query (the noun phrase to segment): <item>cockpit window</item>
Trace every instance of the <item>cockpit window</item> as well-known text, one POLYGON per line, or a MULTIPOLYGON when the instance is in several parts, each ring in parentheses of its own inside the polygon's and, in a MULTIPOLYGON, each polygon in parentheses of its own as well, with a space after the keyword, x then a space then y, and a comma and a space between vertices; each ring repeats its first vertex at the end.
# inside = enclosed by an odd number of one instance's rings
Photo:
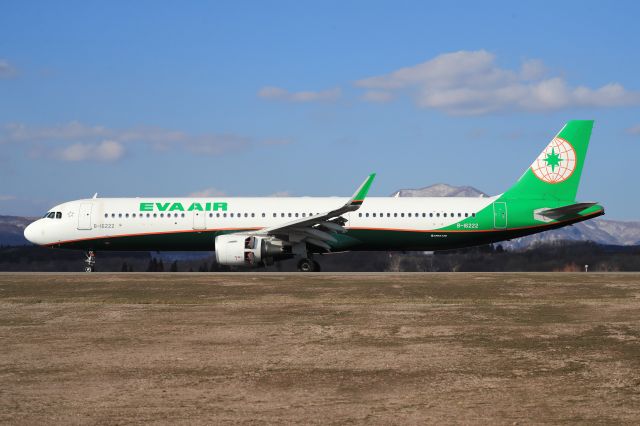
POLYGON ((54 218, 55 216, 55 212, 49 212, 47 216, 47 218, 54 218))
POLYGON ((61 219, 62 217, 62 213, 60 212, 56 212, 56 219, 61 219))

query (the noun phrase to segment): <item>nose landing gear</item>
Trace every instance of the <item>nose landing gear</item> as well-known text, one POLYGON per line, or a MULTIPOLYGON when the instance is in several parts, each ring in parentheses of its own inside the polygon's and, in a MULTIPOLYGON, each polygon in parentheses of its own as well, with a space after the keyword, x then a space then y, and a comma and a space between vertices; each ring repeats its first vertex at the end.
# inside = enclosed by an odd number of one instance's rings
POLYGON ((95 252, 90 250, 85 255, 85 259, 84 261, 85 265, 85 269, 84 267, 85 272, 93 272, 95 271, 95 267, 96 259, 95 252))

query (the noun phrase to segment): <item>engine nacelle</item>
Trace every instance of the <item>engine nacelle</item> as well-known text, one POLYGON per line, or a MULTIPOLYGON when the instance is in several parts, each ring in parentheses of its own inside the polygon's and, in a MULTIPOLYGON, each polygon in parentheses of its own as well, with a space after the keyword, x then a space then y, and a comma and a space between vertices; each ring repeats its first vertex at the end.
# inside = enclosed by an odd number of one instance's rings
POLYGON ((215 237, 215 252, 217 264, 232 266, 257 266, 261 263, 270 263, 276 258, 287 257, 287 247, 283 245, 283 241, 268 237, 249 236, 240 234, 226 234, 215 237))

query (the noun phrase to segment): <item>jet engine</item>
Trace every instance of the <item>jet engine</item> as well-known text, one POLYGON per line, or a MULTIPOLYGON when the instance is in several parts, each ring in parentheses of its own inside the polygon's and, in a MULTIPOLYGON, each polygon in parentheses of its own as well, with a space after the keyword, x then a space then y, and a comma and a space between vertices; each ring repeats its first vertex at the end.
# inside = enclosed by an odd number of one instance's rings
POLYGON ((226 234, 215 237, 215 252, 217 264, 232 266, 257 266, 261 264, 271 264, 274 259, 288 257, 291 251, 289 247, 285 246, 282 241, 271 237, 250 236, 239 234, 226 234))

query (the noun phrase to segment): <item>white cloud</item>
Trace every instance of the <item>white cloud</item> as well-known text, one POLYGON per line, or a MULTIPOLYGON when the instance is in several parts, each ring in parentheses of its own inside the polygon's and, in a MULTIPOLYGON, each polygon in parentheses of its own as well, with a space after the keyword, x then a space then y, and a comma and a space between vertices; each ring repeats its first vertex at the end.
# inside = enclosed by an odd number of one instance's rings
POLYGON ((640 125, 635 125, 637 126, 633 126, 627 129, 627 133, 633 135, 640 135, 640 125))
POLYGON ((478 115, 501 111, 519 110, 530 111, 546 111, 572 107, 610 107, 640 104, 640 92, 629 91, 617 83, 610 83, 598 88, 589 88, 584 86, 572 87, 561 77, 545 77, 546 72, 544 64, 540 61, 534 60, 524 62, 519 70, 512 70, 499 67, 495 61, 495 55, 483 50, 478 51, 462 51, 440 55, 421 64, 400 69, 385 75, 375 76, 357 81, 356 86, 368 89, 362 97, 368 101, 379 101, 377 93, 406 93, 413 97, 419 107, 437 109, 449 114, 478 115))
POLYGON ((124 148, 122 144, 118 142, 110 140, 106 140, 99 143, 93 144, 76 143, 56 151, 56 157, 62 160, 70 162, 91 160, 102 161, 114 161, 120 159, 124 153, 124 148))
POLYGON ((186 150, 195 154, 217 156, 247 148, 251 143, 251 139, 239 135, 210 133, 194 134, 162 128, 141 126, 123 129, 113 129, 102 126, 93 126, 74 121, 69 123, 52 126, 39 127, 18 123, 10 123, 0 127, 0 144, 17 143, 37 145, 31 149, 37 155, 51 156, 66 161, 78 161, 89 160, 112 161, 122 158, 125 154, 127 146, 133 143, 145 144, 158 151, 174 150, 186 150))
POLYGON ((371 90, 366 92, 362 95, 362 99, 366 101, 372 102, 385 103, 391 101, 394 97, 392 91, 383 91, 371 90))
POLYGON ((309 91, 291 92, 282 88, 271 86, 261 88, 258 92, 258 96, 265 99, 274 100, 279 100, 293 102, 305 102, 328 101, 334 101, 340 98, 342 93, 340 88, 334 88, 322 91, 309 91))
POLYGON ((193 192, 188 195, 190 197, 211 197, 226 196, 225 192, 212 187, 211 187, 201 190, 193 192))
POLYGON ((5 78, 10 78, 15 77, 18 73, 15 67, 14 67, 7 61, 3 59, 0 59, 0 79, 5 78))

